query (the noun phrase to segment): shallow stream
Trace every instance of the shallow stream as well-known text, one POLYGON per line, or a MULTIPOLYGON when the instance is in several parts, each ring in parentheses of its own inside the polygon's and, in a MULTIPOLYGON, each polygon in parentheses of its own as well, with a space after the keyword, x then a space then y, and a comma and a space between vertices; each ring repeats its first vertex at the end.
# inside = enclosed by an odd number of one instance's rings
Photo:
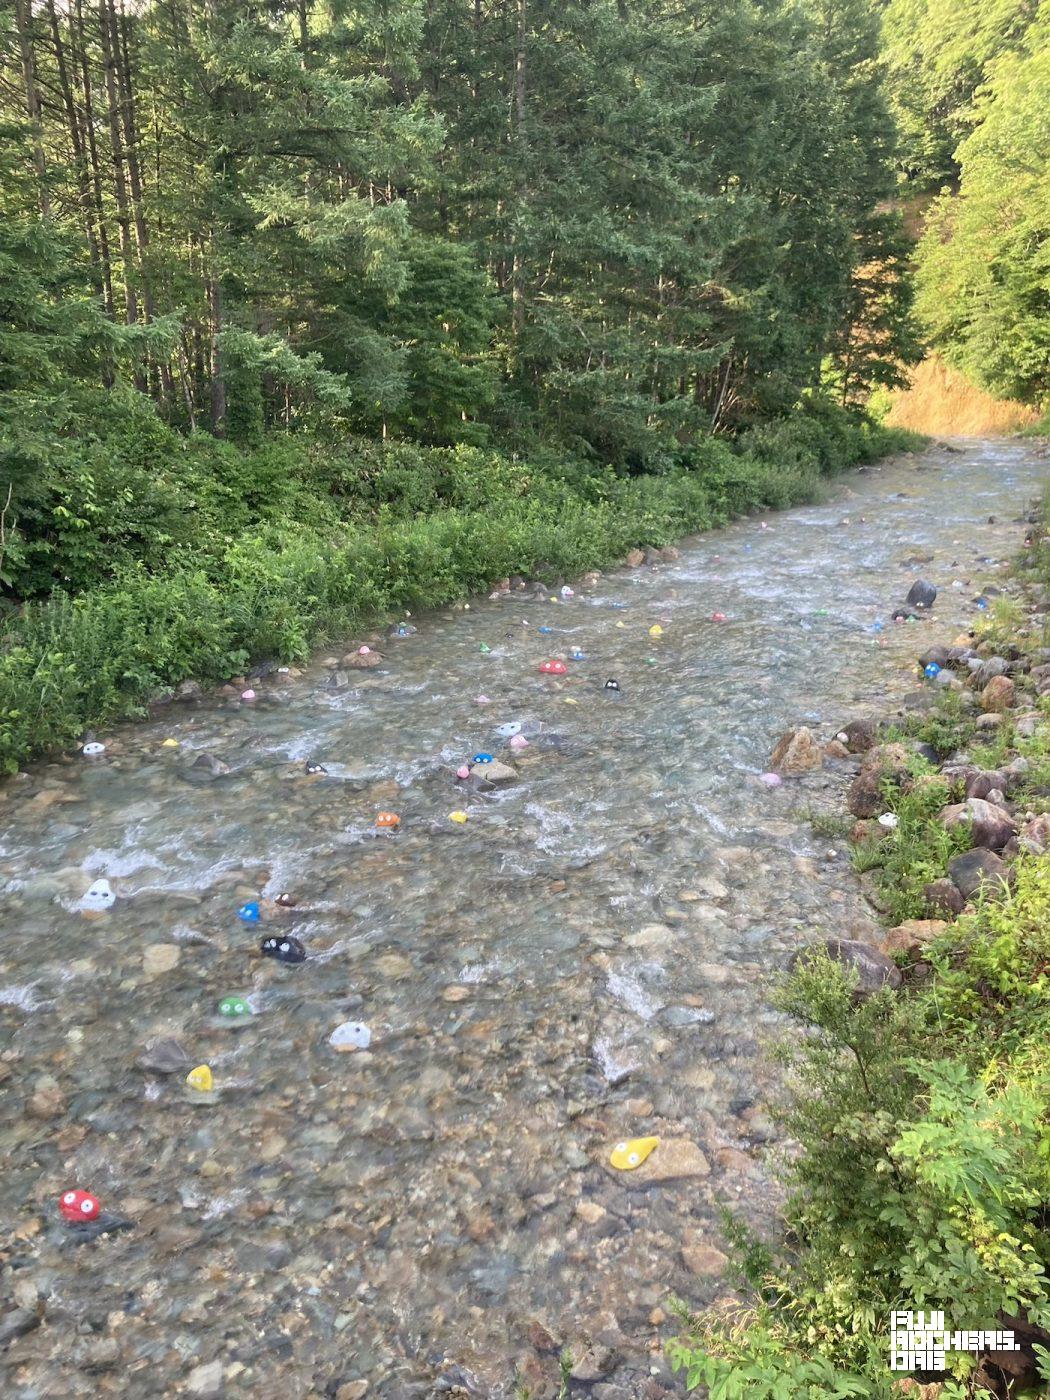
POLYGON ((741 523, 683 544, 677 562, 612 573, 556 602, 508 596, 417 619, 414 636, 380 642, 382 666, 352 673, 320 656, 303 674, 257 681, 254 704, 217 696, 102 735, 104 755, 37 766, 0 787, 0 1152, 0 1292, 45 1320, 0 1352, 0 1389, 14 1400, 87 1395, 362 1396, 515 1395, 516 1373, 534 1400, 557 1394, 557 1347, 569 1346, 580 1377, 571 1393, 626 1400, 681 1392, 663 1357, 671 1293, 700 1308, 726 1293, 718 1203, 774 1229, 776 1134, 764 1107, 777 1082, 762 1045, 780 1027, 766 984, 791 949, 818 932, 874 934, 842 845, 816 837, 800 811, 842 786, 848 764, 772 789, 759 780, 778 735, 800 721, 829 739, 846 718, 887 710, 917 683, 909 667, 926 642, 956 634, 1023 535, 1017 522, 1045 474, 1045 460, 1019 444, 967 443, 863 470, 834 485, 827 503, 741 523), (696 1143, 679 1179, 638 1187, 605 1165, 618 1139, 649 1134, 696 1143), (135 1228, 81 1243, 55 1212, 60 1191, 82 1186, 135 1228), (890 614, 919 575, 940 585, 936 621, 893 627, 890 614), (517 780, 493 790, 455 774, 479 750, 514 762, 517 780), (169 1076, 140 1066, 142 1050, 155 1037, 177 1038, 189 1063, 169 1076), (261 936, 296 936, 308 957, 295 967, 257 956, 261 936), (370 1047, 340 1055, 327 1039, 347 1019, 368 1027, 370 1047), (204 750, 233 770, 212 783, 186 782, 185 769, 204 750), (118 895, 109 912, 86 915, 79 902, 99 877, 118 895), (240 1021, 217 1015, 226 995, 244 995, 254 1014, 240 1021), (214 1094, 188 1089, 185 1068, 210 1065, 214 1094), (529 746, 510 752, 495 727, 520 721, 529 746), (575 649, 564 679, 539 674, 539 663, 575 649), (400 832, 375 830, 382 810, 400 813, 400 832), (236 915, 252 899, 263 903, 258 926, 236 915))

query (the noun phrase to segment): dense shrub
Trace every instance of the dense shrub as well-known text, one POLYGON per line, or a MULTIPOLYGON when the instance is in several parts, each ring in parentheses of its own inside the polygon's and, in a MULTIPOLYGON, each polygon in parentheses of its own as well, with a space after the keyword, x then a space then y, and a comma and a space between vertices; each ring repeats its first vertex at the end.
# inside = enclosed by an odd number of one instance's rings
POLYGON ((829 420, 812 412, 756 432, 736 451, 728 443, 705 440, 661 474, 630 477, 563 458, 524 463, 483 447, 426 448, 415 445, 283 437, 244 449, 200 435, 183 438, 134 407, 62 450, 69 454, 61 490, 54 486, 34 507, 35 543, 12 554, 12 580, 30 601, 9 616, 0 641, 0 764, 9 772, 31 754, 72 743, 86 727, 141 713, 149 697, 189 676, 218 681, 258 658, 303 659, 312 646, 389 612, 439 606, 512 573, 539 572, 551 579, 610 564, 635 545, 660 545, 755 509, 809 499, 826 473, 904 443, 902 439, 838 415, 829 420))

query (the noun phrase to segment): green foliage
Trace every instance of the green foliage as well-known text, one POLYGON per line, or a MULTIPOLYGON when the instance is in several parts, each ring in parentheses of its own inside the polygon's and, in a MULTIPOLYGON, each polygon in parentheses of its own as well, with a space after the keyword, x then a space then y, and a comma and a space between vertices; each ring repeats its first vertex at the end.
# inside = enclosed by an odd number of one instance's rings
POLYGON ((1050 9, 1044 2, 1020 46, 990 64, 975 107, 976 127, 957 150, 961 171, 958 195, 943 195, 931 211, 921 245, 918 308, 933 342, 965 373, 992 393, 1039 405, 1050 395, 1050 266, 1047 259, 1050 216, 1050 9))

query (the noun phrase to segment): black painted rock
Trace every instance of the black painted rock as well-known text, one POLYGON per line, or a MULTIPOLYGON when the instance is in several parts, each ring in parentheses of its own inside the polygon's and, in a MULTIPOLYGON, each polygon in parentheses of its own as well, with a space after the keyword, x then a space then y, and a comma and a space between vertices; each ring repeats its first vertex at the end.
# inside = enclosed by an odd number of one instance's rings
POLYGON ((938 591, 936 587, 927 581, 920 579, 914 582, 907 595, 905 601, 907 605, 912 607, 927 608, 931 607, 936 599, 938 591))
POLYGON ((287 936, 267 936, 261 940, 260 949, 263 955, 287 964, 295 964, 302 963, 306 958, 306 951, 303 945, 296 937, 287 936))

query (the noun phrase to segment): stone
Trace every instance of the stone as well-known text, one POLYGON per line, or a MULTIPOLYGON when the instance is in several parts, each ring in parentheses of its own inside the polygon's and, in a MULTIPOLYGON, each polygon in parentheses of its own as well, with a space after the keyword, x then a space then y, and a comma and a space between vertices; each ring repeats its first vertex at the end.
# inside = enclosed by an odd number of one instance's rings
POLYGON ((479 778, 490 784, 500 784, 514 781, 517 777, 517 771, 512 767, 497 760, 488 763, 473 765, 470 770, 472 777, 479 778))
POLYGON ((611 1144, 603 1151, 602 1164, 609 1175, 614 1177, 619 1184, 629 1189, 637 1189, 648 1185, 680 1180, 697 1179, 709 1176, 711 1166, 697 1145, 687 1138, 661 1138, 659 1145, 640 1166, 628 1172, 619 1171, 609 1163, 609 1154, 615 1144, 611 1144))
POLYGON ((586 1347, 573 1365, 569 1374, 572 1379, 581 1382, 591 1382, 598 1381, 611 1370, 615 1360, 614 1355, 608 1347, 595 1344, 586 1347))
POLYGON ((993 890, 1001 890, 1008 877, 1008 868, 1001 859, 990 850, 976 848, 953 857, 948 863, 948 875, 965 899, 970 901, 986 884, 993 890))
POLYGON ((885 936, 881 946, 884 953, 891 956, 896 953, 905 953, 911 956, 942 933, 948 926, 946 921, 938 919, 910 919, 889 930, 885 936))
POLYGON ((1001 850, 1017 831, 1017 824, 1009 812, 993 803, 980 798, 968 798, 965 802, 947 805, 938 817, 945 830, 968 829, 972 845, 994 851, 1001 850))
POLYGON ((372 669, 382 664, 383 658, 378 652, 370 651, 365 653, 355 652, 342 657, 342 664, 349 669, 372 669))
POLYGON ((997 729, 1001 727, 1004 721, 1004 714, 997 712, 987 712, 978 716, 975 721, 975 728, 979 731, 989 731, 997 729))
POLYGON ((847 807, 854 816, 861 818, 875 817, 886 809, 884 786, 888 783, 896 787, 903 787, 908 777, 910 758, 908 749, 899 742, 875 746, 865 754, 860 771, 851 784, 847 796, 847 807))
POLYGON ((413 975, 414 967, 410 959, 399 953, 388 953, 378 956, 374 961, 373 966, 379 975, 388 980, 398 980, 413 975))
POLYGON ((218 1360, 196 1366, 187 1379, 187 1394, 204 1397, 208 1400, 212 1397, 218 1397, 222 1394, 224 1378, 222 1363, 218 1360))
POLYGON ((843 759, 850 757, 850 752, 846 745, 836 739, 825 744, 824 749, 824 756, 830 759, 843 759))
POLYGON ((25 1335, 40 1325, 41 1318, 37 1311, 23 1308, 15 1308, 5 1313, 0 1319, 0 1348, 5 1347, 17 1339, 25 1335))
MULTIPOLYGON (((825 940, 823 946, 830 958, 856 973, 857 980, 853 995, 857 1000, 861 1000, 887 986, 893 989, 899 988, 902 980, 900 971, 889 957, 877 949, 857 940, 847 940, 830 937, 825 940)), ((788 966, 793 970, 802 958, 811 954, 813 948, 820 945, 811 945, 792 955, 788 966)))
POLYGON ((811 730, 805 726, 801 726, 784 734, 774 748, 770 761, 770 768, 786 776, 796 776, 821 768, 823 761, 823 753, 811 730))
POLYGON ((644 563, 645 555, 643 551, 639 549, 632 549, 627 553, 625 562, 630 567, 635 568, 639 567, 644 563))
POLYGON ((718 1249, 707 1245, 697 1244, 683 1247, 681 1253, 683 1261, 688 1269, 694 1274, 701 1277, 720 1277, 729 1265, 728 1257, 718 1249))
POLYGON ((34 1092, 28 1102, 26 1111, 33 1119, 46 1120, 59 1116, 65 1110, 65 1100, 56 1080, 47 1074, 37 1079, 34 1092))
POLYGON ((149 1041, 140 1054, 137 1061, 140 1068, 164 1075, 187 1071, 191 1064, 189 1054, 175 1038, 164 1037, 149 1041))
POLYGON ((1009 785, 1010 779, 1008 774, 998 770, 982 770, 974 773, 966 780, 965 791, 967 798, 978 798, 987 799, 990 793, 997 790, 1005 792, 1009 785))
POLYGON ((369 1384, 367 1380, 363 1379, 345 1383, 338 1388, 335 1395, 335 1400, 362 1400, 369 1390, 369 1384))
POLYGON ((936 586, 920 578, 914 582, 906 596, 905 602, 908 606, 926 609, 931 608, 936 599, 938 591, 936 586))
POLYGON ((144 950, 142 959, 144 974, 150 979, 155 978, 177 967, 181 959, 181 948, 174 944, 163 943, 148 945, 144 950))
POLYGON ((874 747, 877 742, 879 727, 878 721, 874 719, 864 718, 853 720, 846 724, 841 732, 845 734, 845 743, 850 753, 865 753, 874 747))
POLYGON ((925 885, 923 893, 928 909, 940 915, 954 916, 962 912, 965 902, 962 892, 951 879, 942 878, 925 885))
POLYGON ((679 550, 673 546, 666 546, 659 550, 660 557, 663 562, 676 562, 681 558, 679 550))
POLYGON ((1001 713, 1008 709, 1012 708, 1015 702, 1015 682, 1007 676, 1003 675, 992 678, 981 692, 980 701, 982 710, 987 713, 1001 713))
POLYGON ((598 1203, 593 1201, 581 1201, 576 1204, 575 1214, 587 1224, 594 1225, 603 1219, 607 1214, 606 1210, 598 1203))
POLYGON ((1050 813, 1043 813, 1026 822, 1019 833, 1018 842, 1020 850, 1030 854, 1044 854, 1050 847, 1050 813))
POLYGON ((175 689, 174 698, 179 701, 188 702, 199 700, 203 695, 203 688, 198 681, 190 679, 181 682, 175 689))

